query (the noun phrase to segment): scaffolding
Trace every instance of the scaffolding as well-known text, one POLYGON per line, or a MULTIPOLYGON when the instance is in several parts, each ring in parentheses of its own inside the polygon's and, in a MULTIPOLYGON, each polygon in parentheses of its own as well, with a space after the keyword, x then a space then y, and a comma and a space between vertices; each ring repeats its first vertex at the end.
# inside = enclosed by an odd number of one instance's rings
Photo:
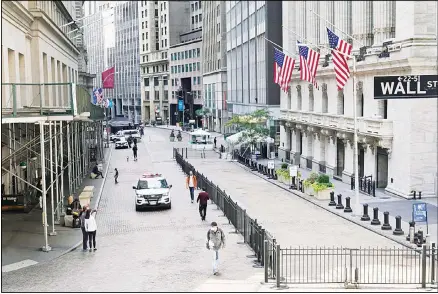
MULTIPOLYGON (((38 93, 39 104, 33 113, 28 106, 23 113, 17 105, 22 105, 23 100, 19 101, 21 97, 15 89, 10 97, 14 100, 12 110, 8 112, 8 104, 2 108, 2 123, 1 130, 2 152, 2 208, 5 196, 23 195, 24 208, 31 208, 39 204, 42 209, 42 224, 44 232, 44 243, 41 249, 46 252, 51 250, 48 238, 57 234, 55 225, 60 225, 66 209, 68 197, 77 193, 93 162, 103 162, 103 129, 102 120, 93 120, 77 113, 93 112, 86 108, 90 103, 90 96, 83 92, 82 88, 73 83, 65 84, 51 84, 54 90, 44 86, 49 84, 37 85, 40 90, 46 89, 47 93, 61 93, 55 91, 57 87, 68 87, 66 93, 70 93, 70 99, 65 99, 66 105, 61 105, 57 99, 52 100, 58 105, 47 105, 48 99, 43 99, 44 95, 42 91, 38 93), (50 202, 50 213, 51 219, 48 220, 48 197, 50 202), (79 91, 84 95, 75 95, 79 91), (89 101, 77 101, 87 99, 89 101)), ((17 84, 10 87, 12 84, 2 84, 2 95, 6 92, 4 87, 17 88, 22 88, 22 96, 32 91, 26 91, 27 84, 17 84)))

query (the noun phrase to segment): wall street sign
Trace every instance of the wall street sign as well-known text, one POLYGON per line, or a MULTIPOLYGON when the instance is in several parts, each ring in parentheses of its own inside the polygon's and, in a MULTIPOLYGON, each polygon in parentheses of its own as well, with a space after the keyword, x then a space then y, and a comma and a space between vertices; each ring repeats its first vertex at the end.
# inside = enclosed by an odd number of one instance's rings
POLYGON ((437 89, 438 83, 438 75, 414 75, 410 76, 374 76, 374 99, 404 99, 427 98, 438 98, 438 93, 437 89))

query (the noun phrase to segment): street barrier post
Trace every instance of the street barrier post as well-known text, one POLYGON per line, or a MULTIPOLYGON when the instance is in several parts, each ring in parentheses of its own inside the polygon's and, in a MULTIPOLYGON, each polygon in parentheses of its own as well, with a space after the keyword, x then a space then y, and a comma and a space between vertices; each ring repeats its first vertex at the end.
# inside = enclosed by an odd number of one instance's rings
POLYGON ((336 206, 335 198, 334 193, 334 191, 333 191, 331 192, 330 193, 330 201, 328 205, 331 206, 336 206))
POLYGON ((401 227, 401 220, 402 220, 401 216, 396 216, 396 227, 393 232, 394 235, 404 235, 404 232, 401 227))
POLYGON ((368 204, 363 204, 363 216, 361 217, 361 221, 369 221, 370 219, 369 215, 368 214, 368 204))
POLYGON ((276 252, 276 284, 277 288, 280 288, 280 275, 281 277, 280 268, 280 257, 281 259, 280 245, 277 245, 276 252))
POLYGON ((346 206, 344 210, 344 213, 351 213, 352 211, 352 209, 350 205, 350 199, 351 199, 350 197, 346 197, 346 206))
POLYGON ((371 221, 371 225, 380 225, 381 223, 379 219, 378 214, 379 210, 378 207, 374 207, 373 210, 373 220, 371 221))
POLYGON ((383 230, 391 230, 392 228, 390 224, 389 223, 389 213, 390 212, 386 211, 382 214, 384 214, 384 222, 381 228, 383 230))
POLYGON ((342 203, 342 194, 338 194, 337 197, 338 202, 336 206, 336 209, 344 209, 344 207, 342 203))
POLYGON ((264 282, 267 283, 268 283, 269 273, 268 275, 269 265, 269 253, 268 240, 264 240, 264 282))

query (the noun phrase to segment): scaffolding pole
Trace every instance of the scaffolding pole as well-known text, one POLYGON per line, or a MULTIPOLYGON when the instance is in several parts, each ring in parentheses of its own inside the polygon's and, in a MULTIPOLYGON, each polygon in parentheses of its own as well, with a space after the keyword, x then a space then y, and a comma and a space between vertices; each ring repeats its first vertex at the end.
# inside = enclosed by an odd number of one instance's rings
MULTIPOLYGON (((59 169, 59 163, 58 144, 58 135, 59 137, 58 128, 58 124, 59 123, 55 122, 55 162, 56 172, 55 187, 56 195, 56 210, 55 208, 56 217, 55 224, 58 225, 60 224, 60 209, 59 205, 60 201, 59 184, 59 174, 61 173, 58 173, 59 169)), ((62 150, 62 146, 60 146, 61 148, 62 150)))
POLYGON ((41 121, 39 122, 40 126, 40 137, 41 159, 41 168, 42 174, 41 172, 42 182, 42 199, 43 213, 42 213, 44 232, 44 246, 42 247, 42 251, 46 252, 50 252, 51 248, 48 243, 47 212, 47 202, 46 197, 47 193, 46 188, 45 165, 45 159, 44 136, 44 123, 45 122, 41 121))
POLYGON ((54 122, 50 121, 48 122, 49 126, 49 145, 50 151, 49 149, 50 165, 50 183, 51 181, 50 189, 51 209, 52 232, 49 233, 50 236, 54 236, 58 233, 55 232, 55 222, 54 211, 55 207, 54 200, 54 187, 53 182, 54 184, 53 173, 53 146, 52 127, 53 123, 54 122))
POLYGON ((72 169, 71 153, 70 151, 71 147, 70 132, 70 123, 67 123, 66 129, 67 145, 68 166, 68 177, 69 181, 68 182, 69 192, 69 196, 73 195, 72 194, 72 183, 71 179, 72 169))
POLYGON ((60 147, 61 145, 60 151, 61 171, 61 175, 60 180, 61 184, 60 191, 60 198, 61 200, 59 206, 59 211, 58 216, 58 218, 60 222, 60 218, 63 213, 63 211, 62 210, 65 196, 64 193, 64 160, 63 151, 64 147, 63 132, 62 121, 60 121, 60 147))

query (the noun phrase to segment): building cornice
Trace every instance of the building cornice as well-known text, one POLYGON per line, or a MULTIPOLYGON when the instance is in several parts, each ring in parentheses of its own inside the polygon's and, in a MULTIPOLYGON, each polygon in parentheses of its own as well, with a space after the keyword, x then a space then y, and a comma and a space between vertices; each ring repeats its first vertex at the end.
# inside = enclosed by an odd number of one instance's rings
MULTIPOLYGON (((64 42, 64 44, 68 45, 71 50, 76 54, 79 55, 80 53, 79 49, 78 49, 72 41, 66 37, 66 36, 62 31, 46 14, 46 13, 38 9, 32 9, 30 10, 35 20, 37 19, 41 19, 48 27, 52 29, 54 33, 58 35, 60 39, 64 42)), ((49 39, 51 39, 44 32, 37 27, 35 27, 35 21, 32 26, 32 31, 38 31, 49 39)))
POLYGON ((34 18, 30 12, 18 1, 2 1, 2 18, 6 18, 8 17, 15 21, 19 26, 20 27, 25 28, 21 30, 25 32, 26 33, 28 33, 31 28, 32 23, 34 20, 34 18))

